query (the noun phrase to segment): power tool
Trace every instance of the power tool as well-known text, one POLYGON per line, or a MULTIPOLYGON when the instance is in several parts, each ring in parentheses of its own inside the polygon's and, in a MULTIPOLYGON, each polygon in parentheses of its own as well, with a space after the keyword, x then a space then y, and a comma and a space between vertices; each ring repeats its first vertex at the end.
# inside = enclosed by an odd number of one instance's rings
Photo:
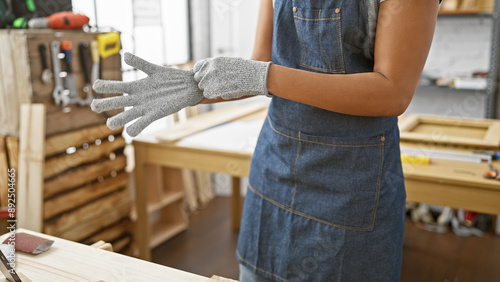
POLYGON ((27 28, 36 29, 44 28, 59 29, 80 29, 89 22, 89 18, 87 16, 69 11, 55 13, 47 17, 38 18, 34 18, 30 19, 27 23, 27 28))

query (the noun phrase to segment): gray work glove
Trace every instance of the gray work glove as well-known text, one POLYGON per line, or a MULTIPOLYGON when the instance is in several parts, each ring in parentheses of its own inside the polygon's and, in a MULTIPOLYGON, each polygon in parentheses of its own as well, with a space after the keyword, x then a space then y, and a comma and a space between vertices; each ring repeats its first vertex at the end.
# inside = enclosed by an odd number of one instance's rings
POLYGON ((270 96, 267 89, 267 82, 268 70, 271 62, 264 62, 231 57, 215 57, 198 61, 193 68, 194 72, 194 78, 198 83, 198 87, 202 90, 205 98, 212 99, 218 98, 229 99, 239 98, 244 96, 265 95, 270 96))
POLYGON ((107 126, 111 129, 117 129, 136 118, 140 118, 126 129, 127 133, 131 136, 136 136, 145 128, 154 121, 161 118, 177 112, 185 107, 197 105, 204 100, 202 91, 198 89, 197 83, 194 79, 194 75, 193 70, 183 70, 155 65, 129 53, 125 53, 124 59, 127 64, 145 72, 148 77, 135 81, 127 82, 103 80, 98 80, 94 83, 93 88, 97 93, 127 93, 127 95, 101 99, 94 99, 91 105, 91 109, 95 112, 101 112, 133 106, 133 108, 115 115, 107 120, 107 126))

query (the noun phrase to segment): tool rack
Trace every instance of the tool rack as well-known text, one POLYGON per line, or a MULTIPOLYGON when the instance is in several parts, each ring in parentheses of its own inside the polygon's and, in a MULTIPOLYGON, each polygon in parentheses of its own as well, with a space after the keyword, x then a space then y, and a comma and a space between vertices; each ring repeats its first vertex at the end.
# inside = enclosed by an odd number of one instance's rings
MULTIPOLYGON (((88 33, 80 31, 28 30, 0 30, 0 170, 0 201, 2 208, 7 206, 6 167, 16 168, 16 185, 17 227, 45 233, 78 242, 91 243, 101 239, 112 244, 117 252, 132 254, 132 226, 130 215, 132 203, 128 186, 129 176, 126 171, 125 142, 120 130, 110 130, 105 125, 107 117, 117 113, 96 114, 86 105, 72 104, 65 106, 55 104, 53 99, 54 79, 46 85, 42 81, 42 63, 38 46, 43 42, 49 46, 52 41, 70 41, 74 47, 83 42, 90 43, 100 33, 88 33)), ((101 79, 122 80, 121 55, 115 54, 101 61, 101 79)), ((79 58, 79 48, 73 48, 73 68, 77 88, 81 97, 86 96, 82 89, 86 84, 79 58)), ((53 71, 50 50, 47 50, 49 69, 53 71)))

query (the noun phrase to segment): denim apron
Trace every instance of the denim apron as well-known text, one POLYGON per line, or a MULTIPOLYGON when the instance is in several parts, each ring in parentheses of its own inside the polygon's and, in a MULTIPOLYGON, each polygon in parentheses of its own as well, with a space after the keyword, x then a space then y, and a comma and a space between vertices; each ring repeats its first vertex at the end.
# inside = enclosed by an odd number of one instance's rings
MULTIPOLYGON (((399 134, 396 117, 363 117, 336 113, 273 96, 267 119, 262 128, 252 161, 236 256, 240 264, 261 276, 276 281, 399 281, 400 275, 405 214, 405 194, 399 147, 399 134)), ((274 8, 274 24, 272 58, 274 64, 321 73, 343 74, 373 71, 373 46, 369 39, 365 1, 321 0, 276 0, 274 8)))

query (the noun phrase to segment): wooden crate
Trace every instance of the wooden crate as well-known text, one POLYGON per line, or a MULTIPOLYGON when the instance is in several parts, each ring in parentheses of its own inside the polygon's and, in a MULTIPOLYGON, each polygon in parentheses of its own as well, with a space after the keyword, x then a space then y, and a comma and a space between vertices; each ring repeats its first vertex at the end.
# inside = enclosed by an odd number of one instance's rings
MULTIPOLYGON (((51 40, 71 41, 73 45, 73 67, 80 96, 86 96, 83 92, 84 80, 79 58, 78 45, 82 42, 89 42, 97 37, 97 33, 85 33, 81 31, 23 30, 1 30, 0 35, 0 108, 0 122, 5 125, 0 130, 0 154, 0 203, 5 207, 5 195, 3 172, 4 158, 8 160, 8 167, 17 166, 17 226, 75 241, 86 243, 101 240, 114 244, 115 251, 131 253, 132 227, 130 216, 132 202, 129 187, 129 174, 125 171, 126 158, 122 151, 126 145, 120 130, 110 130, 105 125, 106 117, 116 113, 95 114, 88 106, 70 105, 66 107, 56 106, 52 99, 53 81, 45 86, 40 79, 42 70, 38 44, 43 43, 50 45, 51 40), (12 142, 18 138, 20 143, 12 142)), ((121 80, 121 58, 118 53, 101 61, 101 75, 102 79, 121 80)), ((52 70, 50 50, 47 50, 50 70, 52 70)))

